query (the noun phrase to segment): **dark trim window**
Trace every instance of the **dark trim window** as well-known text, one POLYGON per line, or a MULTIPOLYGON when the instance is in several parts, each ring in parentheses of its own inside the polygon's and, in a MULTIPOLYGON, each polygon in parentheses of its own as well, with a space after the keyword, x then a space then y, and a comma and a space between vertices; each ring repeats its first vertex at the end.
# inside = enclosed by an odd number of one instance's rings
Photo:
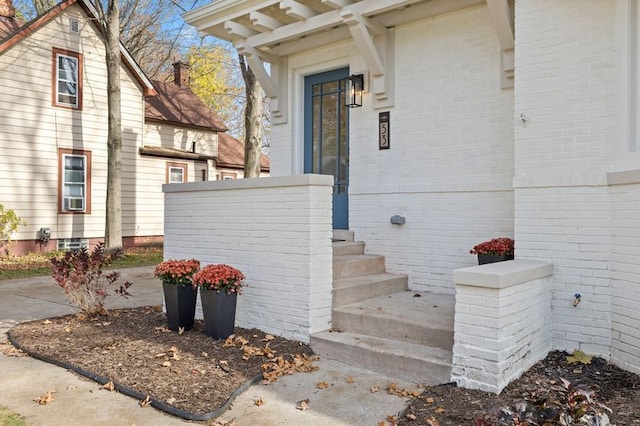
POLYGON ((166 183, 182 183, 187 182, 187 163, 178 163, 168 162, 166 166, 166 183))
POLYGON ((90 213, 91 189, 91 152, 79 150, 59 149, 59 213, 90 213))
POLYGON ((82 54, 57 48, 53 48, 53 104, 56 106, 78 109, 82 109, 82 80, 83 76, 82 69, 82 54))

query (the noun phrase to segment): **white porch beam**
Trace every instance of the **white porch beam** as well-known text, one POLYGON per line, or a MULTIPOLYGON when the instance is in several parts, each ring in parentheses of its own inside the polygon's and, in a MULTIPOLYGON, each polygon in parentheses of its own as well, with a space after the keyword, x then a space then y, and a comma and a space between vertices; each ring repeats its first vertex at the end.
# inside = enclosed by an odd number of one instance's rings
POLYGON ((486 0, 491 18, 501 50, 501 88, 508 88, 513 87, 514 65, 514 50, 515 42, 512 16, 512 12, 509 5, 508 0, 486 0))
POLYGON ((223 24, 225 29, 232 39, 240 38, 245 39, 257 34, 258 32, 250 28, 232 21, 227 21, 223 24))
POLYGON ((350 5, 353 4, 353 0, 321 0, 323 4, 337 10, 341 9, 350 5))
MULTIPOLYGON (((306 20, 293 23, 273 30, 272 32, 260 34, 247 39, 247 44, 252 46, 258 48, 272 44, 284 42, 294 38, 300 37, 309 33, 314 33, 334 27, 343 23, 343 20, 339 10, 335 10, 325 13, 316 15, 306 20)), ((382 13, 425 1, 423 0, 363 0, 350 6, 350 10, 355 13, 365 17, 382 13)), ((453 0, 444 0, 450 2, 453 0)))
POLYGON ((260 31, 269 32, 281 27, 285 24, 269 16, 257 11, 253 11, 248 14, 253 26, 260 31))
POLYGON ((280 9, 284 10, 287 15, 302 21, 310 18, 318 14, 316 11, 294 0, 282 0, 279 5, 280 9))
POLYGON ((252 11, 260 10, 279 3, 279 0, 264 0, 260 1, 238 0, 221 0, 208 4, 192 11, 186 12, 183 16, 186 21, 191 25, 195 26, 200 32, 206 32, 210 29, 217 26, 222 25, 227 21, 240 18, 248 14, 252 11))
POLYGON ((279 45, 274 47, 269 51, 280 56, 288 56, 302 50, 310 50, 332 44, 336 42, 343 41, 350 38, 351 36, 347 26, 341 26, 331 31, 320 32, 312 37, 307 37, 300 39, 296 39, 282 43, 279 45))

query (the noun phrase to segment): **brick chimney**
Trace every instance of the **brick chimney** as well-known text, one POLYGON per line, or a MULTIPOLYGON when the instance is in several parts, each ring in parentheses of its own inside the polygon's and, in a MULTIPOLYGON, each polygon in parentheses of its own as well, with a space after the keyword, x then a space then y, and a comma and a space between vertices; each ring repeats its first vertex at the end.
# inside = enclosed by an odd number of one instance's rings
POLYGON ((180 87, 189 88, 190 84, 190 66, 186 63, 181 62, 177 62, 173 64, 174 68, 174 81, 176 85, 180 87))
POLYGON ((12 0, 0 0, 0 17, 10 18, 11 19, 15 18, 15 9, 12 3, 12 0))

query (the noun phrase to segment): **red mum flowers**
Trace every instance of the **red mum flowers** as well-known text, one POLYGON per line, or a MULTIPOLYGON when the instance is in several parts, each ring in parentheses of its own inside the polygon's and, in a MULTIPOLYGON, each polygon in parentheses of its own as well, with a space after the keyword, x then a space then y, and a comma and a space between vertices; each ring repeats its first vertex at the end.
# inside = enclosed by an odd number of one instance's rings
POLYGON ((245 277, 240 271, 233 267, 225 264, 214 264, 206 266, 193 276, 193 284, 204 290, 214 290, 219 293, 224 292, 227 294, 235 293, 240 294, 244 285, 243 281, 245 277))
POLYGON ((200 268, 200 262, 195 259, 190 259, 188 260, 168 260, 158 264, 155 270, 154 275, 162 280, 164 283, 178 285, 192 285, 192 277, 200 268))
POLYGON ((514 240, 506 237, 502 237, 481 243, 475 246, 470 251, 471 254, 485 254, 503 256, 510 256, 514 255, 514 240))

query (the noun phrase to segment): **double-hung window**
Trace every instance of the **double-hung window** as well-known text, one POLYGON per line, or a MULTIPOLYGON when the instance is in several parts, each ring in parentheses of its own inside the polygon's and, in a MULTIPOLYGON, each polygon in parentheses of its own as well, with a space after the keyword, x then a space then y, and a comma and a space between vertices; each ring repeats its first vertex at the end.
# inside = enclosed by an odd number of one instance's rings
POLYGON ((68 51, 54 48, 53 50, 54 72, 53 82, 54 86, 53 94, 54 96, 53 103, 57 106, 68 107, 76 109, 81 109, 82 103, 82 55, 78 53, 68 51))
POLYGON ((182 183, 187 182, 187 164, 183 163, 176 163, 170 162, 165 166, 167 167, 166 172, 166 183, 182 183))
POLYGON ((65 213, 89 213, 90 189, 90 152, 86 151, 82 151, 60 150, 60 212, 65 213))

